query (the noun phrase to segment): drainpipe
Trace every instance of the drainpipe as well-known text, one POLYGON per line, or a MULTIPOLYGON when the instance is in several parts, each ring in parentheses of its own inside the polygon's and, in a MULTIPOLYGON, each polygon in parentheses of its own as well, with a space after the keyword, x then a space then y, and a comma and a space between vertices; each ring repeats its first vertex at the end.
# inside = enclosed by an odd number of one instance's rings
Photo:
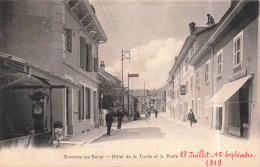
MULTIPOLYGON (((211 90, 211 97, 213 97, 213 92, 214 94, 213 89, 214 83, 213 85, 214 77, 213 78, 214 70, 214 47, 208 44, 206 40, 205 44, 211 48, 212 56, 211 55, 212 63, 211 70, 212 68, 211 73, 211 85, 212 83, 211 90)), ((212 107, 212 116, 211 125, 211 129, 213 129, 213 117, 214 107, 212 107)))
MULTIPOLYGON (((179 120, 180 118, 180 96, 181 98, 180 92, 180 88, 178 93, 179 95, 178 99, 179 97, 179 106, 178 104, 179 108, 179 120)), ((180 87, 180 65, 178 68, 178 72, 179 82, 179 89, 180 87)))
POLYGON ((53 117, 52 104, 52 97, 51 99, 52 93, 52 88, 50 88, 50 94, 49 92, 50 96, 50 122, 51 126, 50 124, 51 128, 51 146, 53 143, 53 117))

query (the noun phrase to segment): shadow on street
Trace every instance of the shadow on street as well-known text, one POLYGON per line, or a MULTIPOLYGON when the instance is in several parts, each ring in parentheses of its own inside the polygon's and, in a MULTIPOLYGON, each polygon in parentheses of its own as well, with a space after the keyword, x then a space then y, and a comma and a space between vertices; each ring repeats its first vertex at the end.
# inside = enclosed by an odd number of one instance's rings
POLYGON ((105 135, 104 135, 95 141, 94 143, 104 142, 109 141, 119 140, 130 139, 138 139, 155 138, 164 138, 165 134, 161 132, 159 128, 155 127, 143 127, 141 128, 130 128, 118 130, 113 130, 111 131, 111 135, 112 136, 108 137, 105 135))

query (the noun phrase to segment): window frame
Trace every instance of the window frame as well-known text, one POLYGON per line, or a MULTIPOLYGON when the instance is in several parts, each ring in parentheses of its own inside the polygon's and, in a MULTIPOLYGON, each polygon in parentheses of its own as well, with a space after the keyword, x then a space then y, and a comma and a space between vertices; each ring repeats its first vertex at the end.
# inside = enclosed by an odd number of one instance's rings
POLYGON ((200 87, 200 69, 197 69, 195 72, 195 85, 196 87, 200 87), (198 74, 198 75, 197 76, 197 74, 198 74))
POLYGON ((209 83, 210 74, 209 70, 210 72, 210 63, 208 60, 205 64, 205 74, 204 72, 205 83, 209 83), (208 67, 208 68, 207 69, 207 67, 208 67))
POLYGON ((193 89, 193 76, 191 76, 190 79, 190 90, 192 93, 193 89))
POLYGON ((217 56, 217 71, 216 69, 217 75, 216 76, 218 77, 222 75, 223 69, 223 49, 221 49, 217 54, 216 58, 217 56), (219 73, 219 66, 221 70, 219 73), (219 61, 219 56, 220 58, 221 61, 219 61))
POLYGON ((242 65, 243 55, 243 31, 242 31, 236 35, 233 40, 233 68, 235 68, 241 65, 242 65), (240 51, 239 63, 235 63, 237 62, 237 55, 238 51, 236 50, 237 46, 237 42, 239 38, 240 40, 240 48, 239 53, 240 51))
POLYGON ((71 29, 66 29, 65 32, 65 39, 66 51, 70 53, 72 53, 73 49, 73 30, 71 29))

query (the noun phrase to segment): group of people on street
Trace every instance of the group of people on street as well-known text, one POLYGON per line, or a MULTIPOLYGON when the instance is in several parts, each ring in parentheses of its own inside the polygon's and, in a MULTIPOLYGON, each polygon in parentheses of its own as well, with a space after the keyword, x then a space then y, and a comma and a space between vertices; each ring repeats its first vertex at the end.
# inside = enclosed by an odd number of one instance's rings
POLYGON ((116 116, 118 118, 118 122, 117 129, 121 129, 122 120, 124 115, 123 111, 122 113, 122 108, 121 106, 117 106, 116 109, 111 108, 105 116, 105 118, 107 129, 107 136, 110 136, 110 133, 113 121, 114 121, 113 116, 112 109, 115 113, 115 111, 116 110, 116 116))
POLYGON ((149 120, 152 113, 156 114, 155 115, 156 120, 158 115, 158 110, 157 110, 152 107, 149 108, 144 110, 146 111, 144 111, 145 113, 146 120, 149 120))

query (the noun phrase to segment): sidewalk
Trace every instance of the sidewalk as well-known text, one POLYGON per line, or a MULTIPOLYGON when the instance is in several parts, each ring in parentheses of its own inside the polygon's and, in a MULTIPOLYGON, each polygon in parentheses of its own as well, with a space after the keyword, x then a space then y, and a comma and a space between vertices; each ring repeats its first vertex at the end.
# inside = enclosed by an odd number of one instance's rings
MULTIPOLYGON (((88 132, 83 133, 78 135, 74 135, 69 138, 69 141, 60 141, 61 147, 71 146, 75 147, 80 146, 87 144, 91 144, 92 143, 104 135, 106 135, 107 131, 107 129, 105 125, 104 127, 96 128, 88 132)), ((124 124, 128 123, 134 121, 132 120, 128 120, 126 117, 123 121, 124 124)), ((117 126, 117 121, 116 119, 113 123, 112 128, 117 126)))
POLYGON ((101 127, 99 128, 95 128, 92 130, 79 135, 70 137, 69 140, 70 141, 61 141, 61 146, 63 146, 63 147, 67 145, 72 146, 81 146, 81 145, 93 143, 95 140, 106 134, 106 129, 107 131, 106 127, 101 127))
POLYGON ((223 133, 219 130, 211 129, 203 126, 198 123, 192 124, 192 127, 190 127, 190 122, 188 121, 186 122, 181 120, 177 120, 170 117, 165 113, 160 115, 164 117, 164 118, 177 124, 193 130, 200 134, 208 137, 214 140, 218 137, 218 138, 220 137, 230 142, 235 142, 244 143, 248 142, 248 140, 243 138, 236 137, 231 135, 228 135, 223 133))

